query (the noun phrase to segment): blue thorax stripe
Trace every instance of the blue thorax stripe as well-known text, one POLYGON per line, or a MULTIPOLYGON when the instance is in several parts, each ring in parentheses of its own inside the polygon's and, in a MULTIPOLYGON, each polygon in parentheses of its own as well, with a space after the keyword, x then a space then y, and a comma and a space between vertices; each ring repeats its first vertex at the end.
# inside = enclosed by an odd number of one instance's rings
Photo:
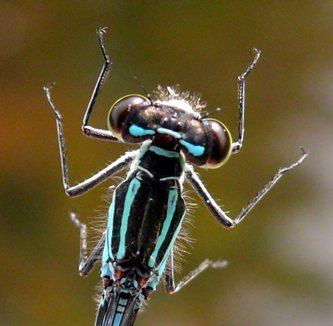
POLYGON ((112 242, 113 226, 115 207, 115 197, 116 191, 113 192, 113 193, 111 206, 109 207, 108 216, 107 233, 106 242, 107 240, 106 247, 109 252, 109 258, 110 256, 113 260, 114 258, 112 251, 112 242))
POLYGON ((169 192, 168 198, 167 209, 167 214, 163 224, 163 226, 155 246, 154 250, 149 259, 148 266, 152 268, 154 267, 158 254, 162 245, 165 240, 171 224, 175 211, 177 203, 178 195, 178 189, 171 189, 169 192))
POLYGON ((177 228, 172 237, 172 239, 167 250, 166 251, 165 255, 158 268, 158 273, 159 277, 161 277, 163 273, 168 259, 170 255, 172 249, 174 245, 176 239, 179 233, 182 226, 183 217, 186 215, 184 213, 183 216, 179 223, 178 227, 177 228))
POLYGON ((182 218, 176 230, 173 235, 172 239, 168 247, 162 260, 159 265, 155 270, 157 271, 157 275, 153 278, 151 278, 149 282, 149 286, 156 290, 157 287, 160 281, 160 279, 164 272, 167 262, 169 258, 176 239, 178 235, 181 228, 183 219, 185 215, 184 213, 182 217, 182 218))
POLYGON ((128 188, 128 193, 127 191, 125 199, 120 232, 120 238, 117 256, 117 260, 123 258, 125 254, 126 244, 126 235, 128 226, 128 222, 131 210, 131 207, 133 203, 135 197, 140 187, 141 183, 138 179, 134 178, 133 178, 128 188))
POLYGON ((105 243, 103 251, 102 258, 101 276, 107 276, 111 277, 110 272, 113 273, 113 271, 110 267, 111 264, 108 263, 110 258, 114 261, 114 257, 112 251, 112 243, 113 223, 115 207, 115 196, 116 192, 114 192, 112 197, 112 201, 108 212, 108 223, 106 232, 107 232, 105 240, 105 243))

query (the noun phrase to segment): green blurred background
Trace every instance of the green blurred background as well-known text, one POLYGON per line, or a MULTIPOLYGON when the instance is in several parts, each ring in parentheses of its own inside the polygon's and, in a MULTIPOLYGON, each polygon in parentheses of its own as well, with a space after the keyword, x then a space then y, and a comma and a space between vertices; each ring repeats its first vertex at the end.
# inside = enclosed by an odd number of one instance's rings
POLYGON ((169 297, 162 288, 153 295, 148 308, 138 318, 137 325, 217 325, 238 326, 333 325, 333 278, 332 153, 333 41, 333 1, 324 1, 49 1, 45 2, 0 0, 0 193, 0 325, 93 325, 95 305, 92 299, 95 285, 99 283, 98 268, 86 279, 80 278, 77 272, 79 234, 68 218, 68 211, 78 210, 83 221, 92 221, 105 204, 101 197, 114 181, 110 180, 79 199, 67 199, 62 188, 55 123, 41 88, 52 80, 58 82, 52 94, 64 118, 72 184, 86 178, 127 150, 129 146, 88 139, 81 134, 80 126, 84 111, 103 61, 97 43, 95 29, 100 26, 109 26, 106 42, 114 64, 111 75, 98 101, 92 124, 99 127, 105 127, 108 109, 114 101, 124 94, 142 92, 131 75, 136 74, 149 91, 158 85, 180 84, 183 89, 199 93, 208 104, 208 109, 224 108, 213 116, 224 121, 235 137, 237 133, 237 77, 252 59, 254 46, 262 50, 261 61, 248 79, 245 147, 220 170, 200 171, 203 180, 232 216, 236 216, 242 207, 273 175, 278 168, 298 159, 300 144, 309 151, 310 157, 302 167, 292 172, 255 208, 244 222, 235 229, 228 231, 220 227, 195 196, 198 206, 192 213, 191 237, 195 240, 184 260, 182 275, 194 268, 205 258, 226 259, 231 263, 226 270, 209 270, 179 293, 169 297))

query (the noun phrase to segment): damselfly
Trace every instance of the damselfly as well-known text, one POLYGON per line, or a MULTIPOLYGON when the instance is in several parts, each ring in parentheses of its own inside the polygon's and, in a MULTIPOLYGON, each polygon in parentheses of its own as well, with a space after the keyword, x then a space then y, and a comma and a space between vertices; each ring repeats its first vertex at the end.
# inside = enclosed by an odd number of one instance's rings
POLYGON ((88 124, 98 95, 111 67, 110 59, 105 49, 104 40, 105 27, 98 31, 99 45, 104 59, 104 63, 89 102, 83 119, 82 128, 85 135, 101 139, 132 144, 141 143, 140 149, 127 153, 91 177, 74 186, 70 186, 68 172, 62 118, 51 98, 51 85, 44 88, 50 106, 56 119, 64 187, 67 194, 72 197, 81 195, 125 168, 129 168, 126 178, 114 190, 108 213, 108 221, 106 230, 88 257, 86 239, 86 227, 71 213, 72 219, 81 230, 81 243, 79 271, 81 275, 86 275, 91 271, 97 260, 101 258, 101 275, 103 287, 95 324, 101 326, 114 325, 133 325, 137 314, 143 303, 157 287, 163 276, 167 292, 175 293, 208 267, 223 267, 225 262, 206 260, 176 285, 174 280, 173 251, 174 245, 183 223, 186 207, 182 194, 182 186, 184 179, 188 181, 213 215, 222 226, 231 228, 237 225, 286 172, 300 165, 307 155, 303 150, 300 158, 292 164, 279 170, 257 195, 246 205, 235 219, 231 219, 221 208, 209 193, 190 163, 203 168, 218 168, 232 155, 238 153, 242 146, 244 137, 245 80, 260 58, 260 51, 255 49, 254 59, 243 74, 238 77, 238 99, 239 103, 238 136, 237 141, 233 142, 228 129, 220 122, 199 113, 203 106, 199 98, 171 87, 164 88, 158 87, 154 97, 149 95, 126 95, 114 103, 108 115, 108 130, 94 128, 88 124))

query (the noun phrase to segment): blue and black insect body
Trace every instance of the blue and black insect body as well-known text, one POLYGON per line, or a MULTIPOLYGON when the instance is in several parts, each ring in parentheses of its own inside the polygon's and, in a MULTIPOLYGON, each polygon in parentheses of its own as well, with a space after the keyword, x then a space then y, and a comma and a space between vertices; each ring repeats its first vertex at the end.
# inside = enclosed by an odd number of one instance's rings
POLYGON ((101 87, 107 76, 111 63, 105 49, 103 37, 106 29, 99 29, 98 33, 100 46, 105 62, 95 87, 83 119, 82 130, 88 136, 118 142, 141 145, 140 149, 127 153, 91 177, 73 187, 69 185, 67 162, 63 132, 62 119, 51 98, 51 85, 44 88, 50 106, 56 118, 65 192, 70 196, 79 196, 121 170, 128 168, 126 178, 114 190, 109 210, 106 230, 89 256, 87 255, 86 234, 86 225, 81 223, 72 212, 71 217, 73 221, 81 229, 81 252, 79 270, 81 275, 87 275, 97 261, 101 260, 101 276, 103 288, 95 322, 96 326, 126 326, 134 324, 137 314, 144 302, 156 289, 162 278, 169 293, 175 293, 208 267, 216 268, 225 266, 225 262, 205 260, 196 269, 186 276, 176 285, 174 281, 174 245, 182 226, 186 210, 186 205, 183 198, 183 181, 187 180, 219 223, 228 228, 233 227, 242 221, 247 214, 286 172, 301 164, 307 154, 303 151, 299 160, 287 167, 279 169, 273 178, 243 209, 235 219, 231 219, 220 207, 206 189, 191 164, 206 168, 218 168, 232 155, 238 153, 242 146, 244 134, 245 92, 245 79, 259 59, 260 51, 255 50, 255 58, 238 80, 239 100, 238 140, 233 142, 229 131, 222 123, 199 113, 204 106, 199 98, 171 87, 159 87, 154 96, 128 95, 115 102, 108 115, 108 130, 93 128, 88 122, 101 87))

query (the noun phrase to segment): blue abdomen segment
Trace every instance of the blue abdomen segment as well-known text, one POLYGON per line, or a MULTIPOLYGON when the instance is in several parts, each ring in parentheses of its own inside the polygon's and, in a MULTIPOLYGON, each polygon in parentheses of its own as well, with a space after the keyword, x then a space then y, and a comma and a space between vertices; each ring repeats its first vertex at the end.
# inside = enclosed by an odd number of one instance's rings
POLYGON ((99 305, 97 313, 95 322, 95 326, 132 326, 136 318, 138 312, 141 306, 140 300, 140 296, 131 296, 124 288, 125 292, 119 291, 115 292, 115 288, 112 285, 103 291, 102 298, 99 305))

